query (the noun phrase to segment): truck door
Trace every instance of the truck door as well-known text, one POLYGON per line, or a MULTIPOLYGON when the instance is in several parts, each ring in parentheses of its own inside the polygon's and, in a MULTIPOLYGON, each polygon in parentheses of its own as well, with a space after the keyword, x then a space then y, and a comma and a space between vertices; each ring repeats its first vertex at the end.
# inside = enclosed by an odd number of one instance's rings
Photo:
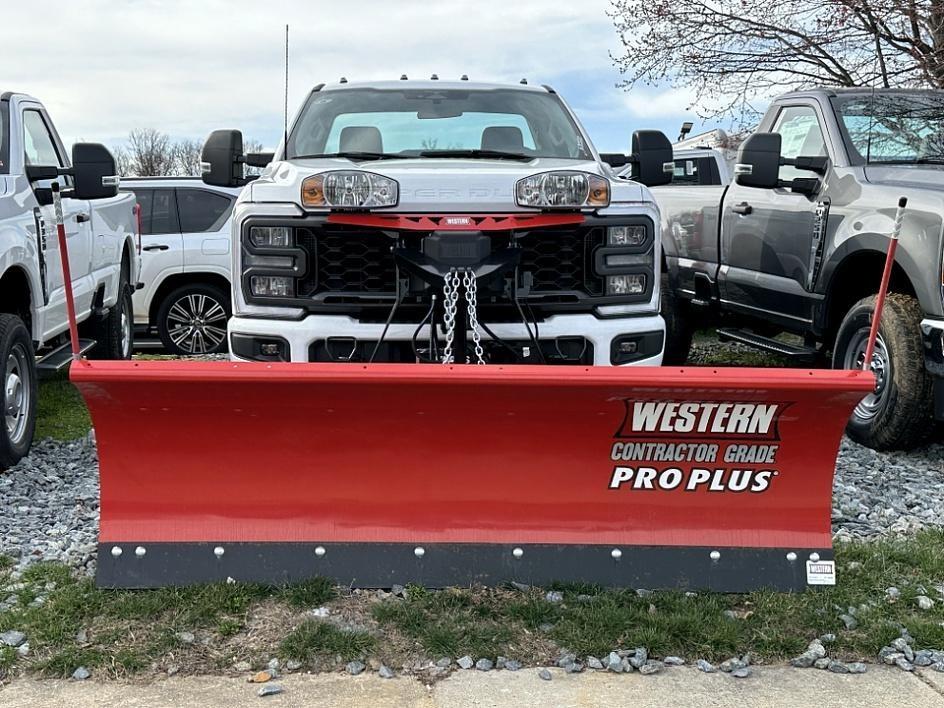
MULTIPOLYGON (((820 195, 793 194, 787 187, 768 190, 742 186, 732 182, 723 204, 719 285, 722 298, 734 309, 765 314, 768 319, 781 319, 785 325, 811 322, 814 299, 808 279, 812 265, 810 257, 817 214, 823 211, 819 203, 820 195)), ((821 118, 813 105, 797 105, 781 106, 770 131, 782 135, 782 157, 813 156, 829 156, 821 118)), ((814 177, 813 173, 782 165, 780 172, 780 180, 791 180, 796 177, 814 177)))
MULTIPOLYGON (((63 214, 77 314, 80 318, 91 309, 92 294, 90 274, 92 252, 89 202, 64 196, 62 200, 63 214)), ((69 167, 64 148, 56 136, 50 120, 41 107, 27 104, 22 113, 26 165, 69 167)), ((46 264, 47 288, 49 307, 44 336, 63 329, 67 320, 64 285, 56 228, 55 212, 51 203, 40 207, 46 231, 44 253, 46 264)), ((53 180, 45 180, 32 184, 35 191, 48 190, 53 180)), ((73 186, 71 177, 63 176, 58 179, 66 191, 73 186)))

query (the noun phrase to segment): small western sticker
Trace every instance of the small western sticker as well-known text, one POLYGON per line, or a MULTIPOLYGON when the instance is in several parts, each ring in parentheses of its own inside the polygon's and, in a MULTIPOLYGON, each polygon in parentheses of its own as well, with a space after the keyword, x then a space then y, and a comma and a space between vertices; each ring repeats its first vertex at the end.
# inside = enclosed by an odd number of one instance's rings
POLYGON ((835 561, 829 560, 820 560, 816 561, 808 560, 806 564, 808 585, 829 585, 831 586, 836 584, 836 576, 835 561))

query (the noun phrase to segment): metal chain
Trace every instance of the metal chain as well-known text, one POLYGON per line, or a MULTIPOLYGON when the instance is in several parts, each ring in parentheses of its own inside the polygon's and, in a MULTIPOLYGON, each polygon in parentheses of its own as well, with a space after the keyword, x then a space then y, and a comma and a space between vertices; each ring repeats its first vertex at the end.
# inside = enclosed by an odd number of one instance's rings
POLYGON ((443 292, 444 298, 444 314, 445 346, 443 351, 442 364, 449 364, 454 363, 453 348, 453 343, 455 332, 455 321, 458 305, 458 286, 460 277, 455 268, 445 275, 443 292))
POLYGON ((476 364, 481 365, 485 365, 484 352, 481 342, 481 337, 477 317, 477 280, 469 270, 466 270, 463 275, 463 285, 465 289, 466 297, 468 326, 471 332, 473 341, 476 360, 476 364))

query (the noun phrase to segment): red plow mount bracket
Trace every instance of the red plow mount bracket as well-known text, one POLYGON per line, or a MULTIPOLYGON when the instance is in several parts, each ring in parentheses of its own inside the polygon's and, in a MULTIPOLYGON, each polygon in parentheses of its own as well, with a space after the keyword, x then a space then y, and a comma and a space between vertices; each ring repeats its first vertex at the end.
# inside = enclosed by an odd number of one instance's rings
POLYGON ((766 369, 645 368, 77 361, 70 373, 88 403, 99 443, 101 511, 98 583, 110 587, 148 587, 228 580, 280 583, 320 576, 366 588, 413 582, 432 587, 478 583, 576 581, 633 587, 670 587, 740 591, 762 588, 802 590, 832 557, 830 521, 833 473, 840 437, 852 408, 875 384, 870 372, 766 369))

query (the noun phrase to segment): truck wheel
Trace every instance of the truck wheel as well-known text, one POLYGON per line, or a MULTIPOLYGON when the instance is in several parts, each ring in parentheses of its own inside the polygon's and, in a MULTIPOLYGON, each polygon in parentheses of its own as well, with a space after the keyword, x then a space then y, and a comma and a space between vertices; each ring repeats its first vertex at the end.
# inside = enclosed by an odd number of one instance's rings
POLYGON ((123 270, 119 284, 119 294, 116 304, 110 308, 107 315, 98 319, 93 325, 92 334, 97 344, 90 353, 90 357, 96 359, 107 359, 114 360, 131 358, 133 347, 133 312, 132 291, 128 281, 128 276, 123 270))
MULTIPOLYGON (((929 435, 933 427, 932 379, 926 371, 919 325, 922 318, 922 309, 914 298, 903 294, 889 294, 886 300, 871 366, 878 380, 875 391, 864 398, 855 409, 846 430, 850 438, 868 447, 879 450, 913 448, 929 435)), ((853 369, 862 367, 876 297, 872 296, 855 303, 839 327, 833 354, 833 367, 839 369, 853 369)))
POLYGON ((185 356, 220 353, 226 351, 227 345, 226 329, 230 313, 229 298, 216 286, 204 284, 185 285, 173 291, 162 301, 157 313, 157 329, 161 340, 167 352, 176 355, 185 356))
POLYGON ((690 352, 694 330, 690 321, 690 314, 684 303, 680 302, 671 290, 668 276, 663 273, 661 281, 661 299, 660 310, 666 325, 666 339, 662 365, 681 365, 686 363, 690 352))
POLYGON ((0 393, 0 471, 5 470, 18 462, 29 450, 35 430, 37 391, 37 382, 34 351, 31 336, 23 322, 16 315, 0 314, 0 393))

